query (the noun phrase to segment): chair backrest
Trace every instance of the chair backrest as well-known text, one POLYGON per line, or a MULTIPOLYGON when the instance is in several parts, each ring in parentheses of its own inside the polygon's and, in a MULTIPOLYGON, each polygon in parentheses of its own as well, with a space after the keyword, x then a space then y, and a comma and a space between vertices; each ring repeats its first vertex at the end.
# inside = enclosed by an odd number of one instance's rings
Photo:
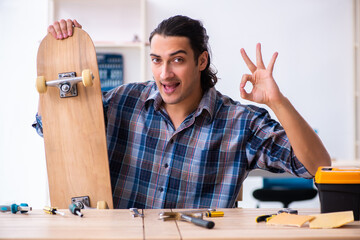
POLYGON ((263 188, 266 189, 272 189, 276 188, 281 189, 310 189, 314 188, 314 186, 313 179, 295 178, 263 178, 263 188))
MULTIPOLYGON (((263 188, 259 189, 256 189, 253 193, 254 198, 260 201, 270 202, 271 201, 278 201, 282 203, 284 208, 288 207, 291 202, 297 201, 308 200, 313 198, 317 195, 317 191, 314 187, 313 179, 293 178, 263 178, 263 188)), ((256 206, 259 207, 259 204, 256 206)))

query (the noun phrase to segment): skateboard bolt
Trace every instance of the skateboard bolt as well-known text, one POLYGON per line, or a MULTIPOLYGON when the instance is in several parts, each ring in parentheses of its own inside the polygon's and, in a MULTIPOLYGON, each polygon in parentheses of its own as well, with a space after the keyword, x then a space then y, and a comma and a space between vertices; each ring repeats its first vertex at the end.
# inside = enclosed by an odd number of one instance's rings
POLYGON ((69 92, 70 90, 70 85, 68 83, 64 83, 66 84, 61 85, 61 90, 64 92, 69 92))

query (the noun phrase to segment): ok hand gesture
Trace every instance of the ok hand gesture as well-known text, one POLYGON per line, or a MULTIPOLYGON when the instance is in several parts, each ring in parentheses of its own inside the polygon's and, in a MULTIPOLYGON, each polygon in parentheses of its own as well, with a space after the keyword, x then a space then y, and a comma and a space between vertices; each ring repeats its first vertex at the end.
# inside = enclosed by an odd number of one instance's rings
POLYGON ((274 66, 278 54, 276 51, 273 55, 266 69, 262 59, 261 48, 260 42, 256 47, 256 66, 247 55, 244 49, 240 50, 242 56, 244 60, 252 74, 244 74, 242 77, 240 87, 240 93, 242 98, 248 100, 267 105, 270 107, 280 101, 283 97, 272 75, 273 70, 274 66), (245 86, 248 81, 253 85, 252 91, 249 93, 244 90, 245 86))

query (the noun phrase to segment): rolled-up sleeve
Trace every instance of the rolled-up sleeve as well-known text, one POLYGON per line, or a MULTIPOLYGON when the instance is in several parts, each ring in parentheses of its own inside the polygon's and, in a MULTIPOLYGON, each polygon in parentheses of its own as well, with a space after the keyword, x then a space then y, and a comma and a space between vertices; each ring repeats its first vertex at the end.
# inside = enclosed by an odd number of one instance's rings
POLYGON ((265 109, 259 108, 254 114, 250 126, 251 130, 251 134, 248 140, 246 152, 249 163, 250 169, 263 169, 275 173, 280 173, 287 172, 299 177, 308 178, 313 178, 313 176, 309 173, 305 167, 296 157, 284 129, 277 121, 273 120, 265 109))
POLYGON ((33 128, 35 129, 39 136, 43 137, 43 132, 42 119, 40 115, 36 114, 35 120, 32 125, 33 128))

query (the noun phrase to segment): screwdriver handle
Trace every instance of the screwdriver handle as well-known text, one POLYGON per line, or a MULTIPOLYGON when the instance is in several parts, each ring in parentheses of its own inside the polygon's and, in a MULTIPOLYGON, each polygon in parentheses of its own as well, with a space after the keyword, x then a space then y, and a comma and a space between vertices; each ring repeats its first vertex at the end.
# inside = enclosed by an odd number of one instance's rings
POLYGON ((9 205, 0 205, 0 211, 3 212, 10 212, 11 210, 11 206, 9 205))
POLYGON ((80 217, 83 217, 83 213, 82 215, 80 208, 76 206, 77 205, 73 203, 69 205, 69 209, 72 214, 77 215, 80 217))
POLYGON ((57 214, 54 212, 55 211, 53 210, 57 208, 50 208, 52 207, 45 206, 43 209, 44 212, 50 214, 57 214))
POLYGON ((205 211, 205 216, 208 217, 222 217, 224 216, 224 212, 222 211, 207 211, 206 213, 205 211))
POLYGON ((45 212, 49 214, 59 214, 63 216, 66 214, 57 210, 57 207, 50 207, 46 206, 43 208, 44 212, 45 212))
POLYGON ((265 221, 266 223, 267 221, 267 220, 277 214, 269 214, 267 215, 263 215, 257 216, 255 220, 257 223, 265 221))

